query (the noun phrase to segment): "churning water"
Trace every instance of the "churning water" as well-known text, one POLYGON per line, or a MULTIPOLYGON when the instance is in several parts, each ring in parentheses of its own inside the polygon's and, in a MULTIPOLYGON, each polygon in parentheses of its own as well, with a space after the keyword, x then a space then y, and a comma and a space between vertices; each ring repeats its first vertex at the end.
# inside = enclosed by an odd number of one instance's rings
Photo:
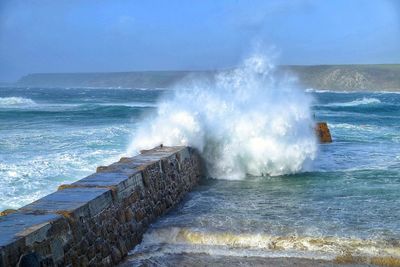
POLYGON ((291 79, 278 79, 274 73, 274 66, 269 63, 265 57, 259 56, 254 56, 247 59, 241 67, 233 70, 222 72, 211 81, 202 81, 198 79, 182 85, 175 90, 175 94, 173 98, 161 102, 157 115, 154 119, 149 119, 144 126, 140 128, 131 145, 130 151, 139 151, 140 149, 153 147, 161 143, 168 145, 189 145, 198 149, 202 154, 207 164, 207 169, 212 177, 227 179, 242 179, 247 174, 254 176, 292 174, 300 171, 315 158, 317 147, 313 132, 313 122, 311 108, 311 97, 297 88, 291 79))
POLYGON ((400 94, 387 92, 363 93, 358 92, 298 91, 294 80, 273 76, 273 67, 264 61, 252 57, 240 68, 222 73, 212 80, 203 79, 184 83, 175 90, 161 90, 56 88, 0 88, 0 209, 19 207, 55 190, 59 184, 71 182, 93 172, 96 166, 113 162, 127 152, 159 144, 190 144, 200 149, 208 163, 210 175, 216 179, 206 180, 190 194, 180 206, 151 226, 140 245, 133 251, 129 264, 148 263, 161 263, 179 256, 189 255, 194 262, 207 255, 211 257, 300 257, 328 259, 343 259, 366 262, 395 261, 400 255, 400 94), (317 145, 312 132, 313 115, 316 121, 327 121, 334 139, 333 144, 317 145))

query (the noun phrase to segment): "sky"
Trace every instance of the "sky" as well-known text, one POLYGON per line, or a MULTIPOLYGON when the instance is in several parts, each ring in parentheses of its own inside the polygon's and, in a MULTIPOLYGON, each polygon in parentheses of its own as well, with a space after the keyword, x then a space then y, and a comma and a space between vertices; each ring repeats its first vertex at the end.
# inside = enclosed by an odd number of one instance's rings
POLYGON ((201 70, 233 67, 257 46, 277 56, 277 64, 311 65, 316 64, 353 64, 400 63, 400 1, 394 0, 212 0, 59 0, 0 0, 0 81, 13 81, 28 73, 55 72, 110 72, 144 70, 201 70))

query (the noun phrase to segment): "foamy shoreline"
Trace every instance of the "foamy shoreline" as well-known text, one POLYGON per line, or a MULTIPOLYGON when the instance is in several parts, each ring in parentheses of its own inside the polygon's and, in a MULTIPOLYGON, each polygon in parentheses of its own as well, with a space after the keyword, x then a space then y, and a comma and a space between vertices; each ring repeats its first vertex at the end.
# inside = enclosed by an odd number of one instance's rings
MULTIPOLYGON (((228 266, 275 267, 290 267, 294 266, 301 267, 307 267, 311 266, 320 267, 335 266, 339 267, 346 266, 358 267, 365 266, 372 266, 368 263, 345 262, 316 259, 304 258, 280 257, 245 257, 223 256, 212 256, 205 254, 197 254, 185 253, 183 254, 176 254, 157 257, 153 257, 149 259, 140 262, 143 266, 157 266, 162 264, 162 266, 191 266, 195 267, 199 266, 228 266)), ((129 267, 134 266, 140 263, 136 260, 132 258, 119 265, 121 267, 129 267)), ((391 267, 396 265, 387 265, 391 267)))

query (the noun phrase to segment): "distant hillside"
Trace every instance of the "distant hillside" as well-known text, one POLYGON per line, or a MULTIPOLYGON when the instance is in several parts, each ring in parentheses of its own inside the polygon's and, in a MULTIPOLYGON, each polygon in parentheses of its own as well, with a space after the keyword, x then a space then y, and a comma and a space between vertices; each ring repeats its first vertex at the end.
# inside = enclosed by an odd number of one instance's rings
POLYGON ((318 89, 341 90, 351 90, 388 91, 400 91, 400 64, 385 65, 331 65, 309 66, 289 66, 285 68, 290 70, 297 74, 303 86, 318 89))
MULTIPOLYGON (((306 88, 337 90, 365 90, 376 91, 380 90, 395 91, 400 91, 400 64, 395 65, 330 65, 308 66, 280 66, 278 71, 291 72, 298 76, 302 86, 306 88)), ((42 87, 111 87, 134 88, 163 88, 171 86, 189 75, 197 74, 204 75, 209 75, 215 72, 210 71, 199 71, 195 72, 185 71, 144 71, 142 72, 97 73, 34 74, 30 74, 21 78, 16 84, 19 86, 42 87)))
POLYGON ((17 85, 36 87, 111 87, 134 88, 161 88, 170 86, 191 73, 188 71, 144 71, 142 72, 128 72, 106 73, 48 73, 30 74, 22 77, 17 83, 17 85))

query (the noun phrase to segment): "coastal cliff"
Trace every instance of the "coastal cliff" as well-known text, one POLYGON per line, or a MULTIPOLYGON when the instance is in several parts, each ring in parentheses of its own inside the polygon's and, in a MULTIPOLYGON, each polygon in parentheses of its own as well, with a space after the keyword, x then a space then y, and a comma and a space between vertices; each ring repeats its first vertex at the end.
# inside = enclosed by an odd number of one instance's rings
POLYGON ((331 65, 309 66, 291 66, 285 67, 285 69, 292 72, 299 77, 299 80, 303 87, 318 89, 353 91, 400 91, 400 65, 392 64, 384 64, 382 65, 331 65))
MULTIPOLYGON (((334 90, 357 91, 400 91, 400 64, 384 64, 382 65, 332 65, 298 66, 280 66, 276 69, 278 73, 290 73, 297 77, 302 87, 308 88, 334 90)), ((45 73, 31 74, 24 76, 13 85, 19 86, 38 87, 73 87, 138 88, 167 88, 184 79, 189 76, 194 76, 211 77, 217 72, 213 71, 139 71, 135 72, 97 73, 45 73)))

